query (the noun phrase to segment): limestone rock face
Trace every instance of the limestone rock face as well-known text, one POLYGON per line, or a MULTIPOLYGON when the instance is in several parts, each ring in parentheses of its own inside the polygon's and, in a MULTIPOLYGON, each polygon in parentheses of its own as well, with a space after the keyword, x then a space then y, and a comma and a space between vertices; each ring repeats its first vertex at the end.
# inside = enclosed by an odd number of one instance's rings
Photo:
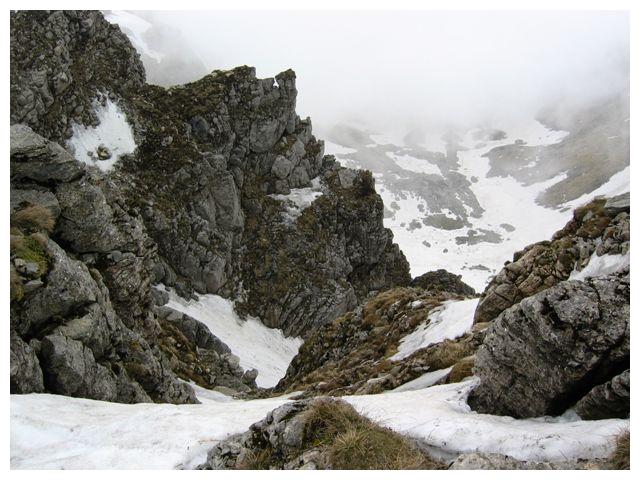
POLYGON ((513 261, 508 263, 492 280, 483 293, 475 315, 475 323, 483 323, 493 320, 502 312, 526 298, 569 278, 572 271, 583 269, 594 253, 598 256, 609 254, 627 254, 630 244, 630 224, 628 194, 612 199, 598 199, 574 211, 574 217, 565 227, 554 235, 551 241, 544 241, 529 246, 514 255, 513 261))
POLYGON ((10 340, 10 392, 19 394, 34 393, 39 393, 44 391, 43 378, 42 371, 40 367, 38 359, 34 350, 30 345, 26 343, 12 330, 10 340))
POLYGON ((576 403, 576 411, 582 419, 593 420, 618 417, 623 418, 629 417, 630 409, 630 370, 628 369, 607 382, 595 387, 581 399, 576 403))
POLYGON ((60 143, 70 136, 72 120, 84 125, 97 123, 97 118, 91 106, 97 92, 107 92, 114 95, 120 95, 125 91, 142 86, 145 80, 145 73, 138 54, 120 29, 106 21, 100 11, 18 11, 11 14, 10 30, 11 40, 11 77, 10 84, 11 124, 23 123, 47 138, 60 143))
POLYGON ((577 403, 589 418, 598 415, 589 407, 599 403, 610 403, 599 410, 601 416, 628 416, 628 398, 626 411, 621 411, 628 382, 629 357, 630 353, 629 325, 630 317, 629 302, 630 296, 628 271, 582 281, 566 281, 525 299, 502 313, 493 321, 476 356, 474 372, 482 382, 469 396, 469 405, 481 412, 514 416, 518 418, 560 414, 577 403))
MULTIPOLYGON (((25 344, 42 343, 38 356, 46 391, 122 401, 195 401, 192 391, 174 375, 209 386, 225 385, 242 392, 255 387, 255 372, 243 372, 225 347, 187 318, 174 319, 158 308, 163 301, 152 286, 161 282, 187 297, 195 291, 237 299, 240 313, 259 317, 269 326, 281 328, 288 335, 307 335, 352 308, 371 291, 409 282, 408 264, 382 221, 382 203, 369 173, 346 170, 323 153, 323 142, 313 137, 311 121, 297 116, 295 74, 291 69, 267 79, 256 79, 255 68, 240 67, 230 71, 216 71, 195 82, 167 89, 147 84, 139 56, 119 27, 107 23, 100 12, 13 12, 11 16, 11 159, 12 236, 11 266, 12 329, 25 344), (107 99, 118 105, 132 131, 136 146, 134 153, 115 158, 113 146, 103 142, 95 149, 111 154, 112 170, 103 171, 80 162, 64 148, 78 127, 95 127, 99 121, 95 106, 107 99), (33 206, 40 216, 36 232, 19 223, 33 206), (287 198, 299 198, 312 188, 321 190, 320 199, 300 205, 287 198), (83 369, 97 380, 79 382, 83 369)), ((27 372, 29 353, 16 341, 16 372, 27 372)))

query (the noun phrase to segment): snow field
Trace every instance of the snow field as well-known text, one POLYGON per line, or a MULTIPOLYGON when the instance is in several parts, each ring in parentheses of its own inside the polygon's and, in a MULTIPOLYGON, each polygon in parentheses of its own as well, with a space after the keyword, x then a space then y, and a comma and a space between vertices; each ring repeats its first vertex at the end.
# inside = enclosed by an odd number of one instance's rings
MULTIPOLYGON (((200 389, 197 394, 203 403, 199 405, 143 404, 128 405, 45 394, 11 395, 11 435, 10 460, 12 469, 92 469, 191 468, 205 461, 207 451, 215 444, 231 435, 245 431, 249 426, 265 417, 268 412, 289 401, 286 397, 255 400, 237 400, 207 394, 200 389)), ((469 452, 500 453, 524 460, 568 460, 606 457, 612 452, 614 437, 629 426, 629 420, 583 421, 569 414, 559 417, 546 417, 523 420, 472 412, 466 402, 467 396, 478 380, 474 378, 460 383, 428 387, 412 391, 400 391, 371 395, 341 397, 362 414, 398 432, 420 440, 444 458, 451 458, 460 453, 469 452)))

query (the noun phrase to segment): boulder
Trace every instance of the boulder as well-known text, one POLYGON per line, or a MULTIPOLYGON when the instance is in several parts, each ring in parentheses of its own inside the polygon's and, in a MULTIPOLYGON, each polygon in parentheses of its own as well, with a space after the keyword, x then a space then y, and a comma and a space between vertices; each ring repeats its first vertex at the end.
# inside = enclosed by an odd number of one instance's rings
POLYGON ((42 341, 41 356, 44 375, 44 382, 48 390, 64 395, 110 401, 116 400, 118 395, 117 380, 114 374, 108 369, 96 362, 92 352, 79 341, 73 340, 60 334, 46 336, 42 341))
MULTIPOLYGON (((513 416, 519 418, 561 414, 596 387, 629 368, 630 342, 629 338, 630 300, 629 273, 627 272, 589 279, 585 282, 566 281, 521 301, 498 316, 488 330, 483 343, 476 355, 474 372, 481 380, 480 385, 469 395, 469 405, 479 412, 513 416)), ((602 397, 603 393, 593 392, 583 405, 602 397)), ((623 394, 622 378, 611 382, 616 384, 616 391, 623 394)))
POLYGON ((79 177, 84 171, 84 166, 77 161, 64 149, 56 143, 47 140, 25 125, 17 124, 10 127, 10 155, 11 163, 10 168, 12 180, 28 179, 36 182, 45 183, 50 181, 59 182, 67 182, 79 177))

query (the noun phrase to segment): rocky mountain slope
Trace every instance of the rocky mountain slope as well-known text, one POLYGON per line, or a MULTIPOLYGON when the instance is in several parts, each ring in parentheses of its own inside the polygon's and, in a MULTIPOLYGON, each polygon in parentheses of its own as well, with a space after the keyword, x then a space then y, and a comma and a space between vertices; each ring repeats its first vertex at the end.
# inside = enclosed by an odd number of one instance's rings
MULTIPOLYGON (((569 151, 597 124, 589 122, 577 134, 538 129, 526 149, 503 132, 488 128, 463 139, 450 136, 441 154, 425 153, 414 135, 403 148, 388 142, 372 146, 366 132, 351 131, 340 142, 356 141, 360 150, 341 154, 347 161, 365 157, 380 160, 386 199, 420 201, 422 215, 409 215, 417 224, 461 237, 454 243, 477 257, 477 263, 429 271, 411 279, 407 260, 383 222, 386 206, 399 219, 409 211, 376 194, 375 172, 344 168, 313 134, 310 121, 297 116, 295 75, 291 70, 260 80, 250 66, 212 73, 192 83, 167 88, 147 84, 140 57, 121 30, 97 12, 11 12, 10 243, 10 385, 12 396, 12 465, 65 468, 110 467, 331 469, 336 468, 515 469, 606 468, 628 465, 630 396, 630 194, 591 198, 569 151), (510 185, 499 152, 550 163, 546 147, 568 154, 570 196, 581 205, 531 211, 529 216, 557 230, 550 238, 517 250, 510 262, 498 249, 490 251, 502 266, 479 292, 463 281, 462 270, 482 272, 483 245, 518 229, 497 219, 502 210, 488 211, 477 185, 510 185), (417 159, 438 167, 415 177, 427 181, 417 190, 405 174, 424 167, 417 159), (396 169, 383 162, 389 153, 396 156, 396 169)), ((537 182, 528 193, 554 202, 549 185, 537 182)), ((612 109, 606 118, 624 123, 624 111, 612 109)), ((561 127, 575 121, 549 114, 561 127)), ((624 158, 624 139, 614 153, 624 158)), ((602 167, 596 174, 607 177, 613 170, 602 167)), ((421 245, 429 262, 431 245, 421 245)), ((510 215, 523 205, 504 207, 510 215)))
MULTIPOLYGON (((608 199, 597 199, 574 212, 574 218, 550 240, 532 245, 523 252, 517 252, 478 300, 464 300, 469 288, 453 275, 442 272, 414 280, 414 286, 386 291, 367 301, 362 306, 322 328, 304 343, 278 387, 289 391, 304 390, 306 395, 328 394, 335 395, 375 393, 394 389, 423 377, 425 382, 440 383, 457 382, 472 374, 481 378, 480 386, 472 392, 468 403, 479 411, 521 418, 545 415, 559 415, 573 406, 582 418, 626 417, 629 413, 629 304, 629 224, 630 218, 629 195, 608 199), (435 333, 444 312, 468 303, 466 323, 461 330, 450 329, 444 337, 435 333)), ((453 325, 466 311, 460 308, 448 321, 453 325)))
MULTIPOLYGON (((193 83, 169 89, 145 84, 145 74, 138 55, 125 35, 98 12, 14 12, 11 16, 11 126, 12 264, 13 278, 12 327, 17 359, 29 357, 13 370, 12 392, 42 391, 41 381, 32 389, 26 372, 44 372, 45 391, 129 402, 148 397, 166 401, 194 400, 189 387, 179 383, 172 370, 197 382, 203 375, 181 367, 186 358, 201 358, 195 338, 188 345, 178 333, 190 328, 158 307, 166 300, 151 287, 161 282, 188 298, 193 292, 212 293, 238 299, 238 310, 290 335, 310 335, 313 330, 354 307, 370 291, 409 283, 408 264, 382 223, 383 206, 369 174, 345 169, 323 154, 323 144, 312 135, 311 122, 295 115, 295 74, 289 70, 272 79, 257 80, 254 70, 244 66, 229 72, 215 72, 193 83), (109 389, 92 385, 76 386, 71 376, 93 381, 84 371, 94 371, 110 385, 109 389), (26 225, 21 218, 34 208, 46 213, 44 222, 26 225), (164 378, 182 393, 159 393, 158 378, 164 378), (117 393, 118 378, 137 393, 117 393), (320 197, 305 211, 296 201, 308 199, 320 197), (133 152, 122 146, 128 135, 136 142, 133 152), (87 317, 88 308, 94 304, 97 312, 87 317)), ((213 368, 238 378, 237 359, 215 360, 213 368)), ((207 347, 205 357, 218 357, 225 352, 207 347)))
POLYGON ((336 125, 326 130, 327 150, 348 166, 370 169, 376 178, 385 206, 385 225, 393 230, 396 240, 409 260, 414 276, 436 268, 444 268, 463 276, 463 280, 479 291, 483 291, 489 278, 499 272, 506 257, 532 243, 547 239, 571 218, 571 211, 598 195, 612 196, 629 191, 629 90, 611 92, 580 107, 568 107, 563 99, 542 110, 536 119, 493 120, 482 125, 452 126, 420 130, 395 126, 380 130, 354 123, 336 125))

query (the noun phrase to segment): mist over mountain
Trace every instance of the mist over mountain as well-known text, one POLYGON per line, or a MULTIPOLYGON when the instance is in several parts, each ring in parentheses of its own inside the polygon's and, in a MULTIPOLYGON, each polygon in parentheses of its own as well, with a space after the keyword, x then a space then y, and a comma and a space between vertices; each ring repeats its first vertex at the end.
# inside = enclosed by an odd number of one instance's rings
MULTIPOLYGON (((556 104, 559 99, 567 105, 581 105, 629 87, 629 17, 625 12, 573 11, 522 12, 374 11, 310 12, 159 11, 140 13, 152 26, 143 37, 153 50, 162 52, 178 38, 183 59, 200 59, 208 70, 230 68, 240 63, 255 66, 259 76, 272 76, 289 67, 296 71, 300 88, 298 108, 302 116, 310 115, 320 132, 338 122, 357 122, 378 130, 444 127, 451 125, 474 126, 483 121, 519 119, 534 116, 540 109, 556 104)), ((194 80, 201 74, 200 68, 187 68, 181 74, 194 80)))
POLYGON ((9 306, 11 468, 434 470, 517 470, 630 469, 630 214, 629 15, 623 12, 301 12, 234 12, 19 10, 10 12, 10 259, 9 306))

